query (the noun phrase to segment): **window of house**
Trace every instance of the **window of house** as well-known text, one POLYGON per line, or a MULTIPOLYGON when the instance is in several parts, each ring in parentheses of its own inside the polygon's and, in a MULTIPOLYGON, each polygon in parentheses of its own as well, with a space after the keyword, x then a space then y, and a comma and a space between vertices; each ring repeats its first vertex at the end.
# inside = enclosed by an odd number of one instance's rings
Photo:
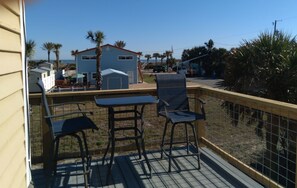
POLYGON ((92 80, 96 80, 96 76, 97 74, 98 73, 94 72, 92 74, 92 80))
POLYGON ((119 57, 118 55, 118 60, 133 60, 133 56, 129 55, 120 55, 119 57))
POLYGON ((86 61, 89 60, 96 60, 96 55, 83 55, 82 57, 81 55, 81 59, 86 61))

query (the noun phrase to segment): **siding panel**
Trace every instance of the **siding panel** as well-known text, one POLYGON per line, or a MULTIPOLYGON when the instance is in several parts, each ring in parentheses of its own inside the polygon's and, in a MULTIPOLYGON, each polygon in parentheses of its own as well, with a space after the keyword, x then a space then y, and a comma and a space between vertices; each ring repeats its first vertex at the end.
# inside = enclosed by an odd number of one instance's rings
POLYGON ((4 25, 2 26, 8 27, 15 30, 19 30, 20 23, 19 16, 16 15, 12 12, 2 5, 0 3, 0 13, 1 11, 0 18, 0 25, 4 25))
POLYGON ((22 45, 24 42, 22 37, 21 24, 23 24, 20 14, 20 0, 8 0, 4 2, 0 0, 0 79, 0 143, 0 187, 27 187, 27 181, 26 166, 27 168, 26 154, 24 112, 24 97, 22 82, 23 84, 22 71, 23 71, 22 64, 22 45))
POLYGON ((0 28, 0 51, 10 51, 21 52, 21 42, 20 35, 17 34, 2 28, 0 28))
MULTIPOLYGON (((1 153, 0 154, 1 159, 3 159, 3 161, 7 161, 5 163, 6 167, 5 172, 6 173, 0 174, 0 182, 3 182, 4 186, 2 187, 16 187, 12 185, 16 182, 20 182, 21 181, 25 182, 25 176, 24 171, 26 170, 22 170, 22 166, 25 165, 24 157, 25 153, 24 142, 24 134, 22 130, 18 131, 16 135, 14 135, 13 141, 8 144, 9 148, 13 146, 14 150, 5 150, 1 153)), ((16 183, 19 184, 21 183, 16 183)))
MULTIPOLYGON (((15 133, 20 129, 22 124, 24 120, 23 115, 23 110, 19 110, 18 112, 14 114, 11 118, 7 120, 4 124, 0 125, 0 131, 2 135, 0 138, 0 151, 8 144, 15 133)), ((0 174, 2 174, 3 168, 0 168, 0 174)))
POLYGON ((0 75, 7 74, 18 71, 20 71, 22 70, 21 57, 21 53, 16 53, 0 52, 0 67, 1 67, 0 71, 0 75))
POLYGON ((20 90, 12 95, 7 97, 2 100, 0 100, 0 112, 1 116, 0 121, 0 127, 5 122, 12 116, 21 109, 23 108, 23 100, 22 91, 20 90))
POLYGON ((22 77, 21 72, 16 72, 18 73, 5 75, 0 77, 0 100, 4 99, 5 97, 10 95, 22 89, 22 77), (15 84, 10 84, 13 83, 15 84))
POLYGON ((6 2, 4 3, 0 1, 0 4, 2 4, 9 8, 13 13, 14 11, 14 14, 19 15, 20 15, 20 5, 18 0, 6 0, 8 1, 4 1, 6 2))

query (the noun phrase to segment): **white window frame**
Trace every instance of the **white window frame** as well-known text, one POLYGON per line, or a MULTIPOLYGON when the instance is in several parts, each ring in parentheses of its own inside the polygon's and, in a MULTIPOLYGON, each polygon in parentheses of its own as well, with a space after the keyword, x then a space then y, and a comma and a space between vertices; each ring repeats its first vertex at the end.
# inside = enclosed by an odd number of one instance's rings
POLYGON ((81 55, 81 60, 84 61, 92 61, 96 60, 96 56, 97 55, 81 55), (85 59, 82 57, 95 57, 93 60, 93 58, 85 59))
POLYGON ((134 60, 134 56, 132 55, 118 55, 118 58, 116 58, 120 61, 130 61, 134 60), (124 59, 120 59, 120 57, 126 57, 124 59), (131 59, 127 59, 127 57, 133 57, 131 59))

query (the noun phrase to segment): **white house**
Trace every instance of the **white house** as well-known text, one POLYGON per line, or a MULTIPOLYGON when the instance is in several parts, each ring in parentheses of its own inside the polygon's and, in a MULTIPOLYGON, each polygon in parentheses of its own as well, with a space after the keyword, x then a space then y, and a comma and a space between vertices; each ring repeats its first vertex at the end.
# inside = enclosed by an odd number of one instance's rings
POLYGON ((38 80, 38 78, 41 78, 44 84, 45 90, 48 91, 52 89, 55 85, 55 70, 53 69, 53 65, 50 63, 43 63, 39 65, 38 68, 32 69, 29 72, 29 80, 28 78, 29 84, 29 92, 40 92, 40 90, 36 84, 38 80))

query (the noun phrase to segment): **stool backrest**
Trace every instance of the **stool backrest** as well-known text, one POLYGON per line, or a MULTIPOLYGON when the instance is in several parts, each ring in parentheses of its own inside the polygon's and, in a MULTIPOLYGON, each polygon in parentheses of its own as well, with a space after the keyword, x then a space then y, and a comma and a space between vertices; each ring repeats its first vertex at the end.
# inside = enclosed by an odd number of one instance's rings
POLYGON ((161 99, 157 105, 157 110, 158 112, 165 111, 165 105, 162 101, 163 100, 165 101, 170 105, 166 107, 167 111, 185 111, 189 110, 189 104, 187 94, 186 84, 186 80, 185 75, 181 74, 157 74, 156 76, 157 92, 158 98, 161 99))

